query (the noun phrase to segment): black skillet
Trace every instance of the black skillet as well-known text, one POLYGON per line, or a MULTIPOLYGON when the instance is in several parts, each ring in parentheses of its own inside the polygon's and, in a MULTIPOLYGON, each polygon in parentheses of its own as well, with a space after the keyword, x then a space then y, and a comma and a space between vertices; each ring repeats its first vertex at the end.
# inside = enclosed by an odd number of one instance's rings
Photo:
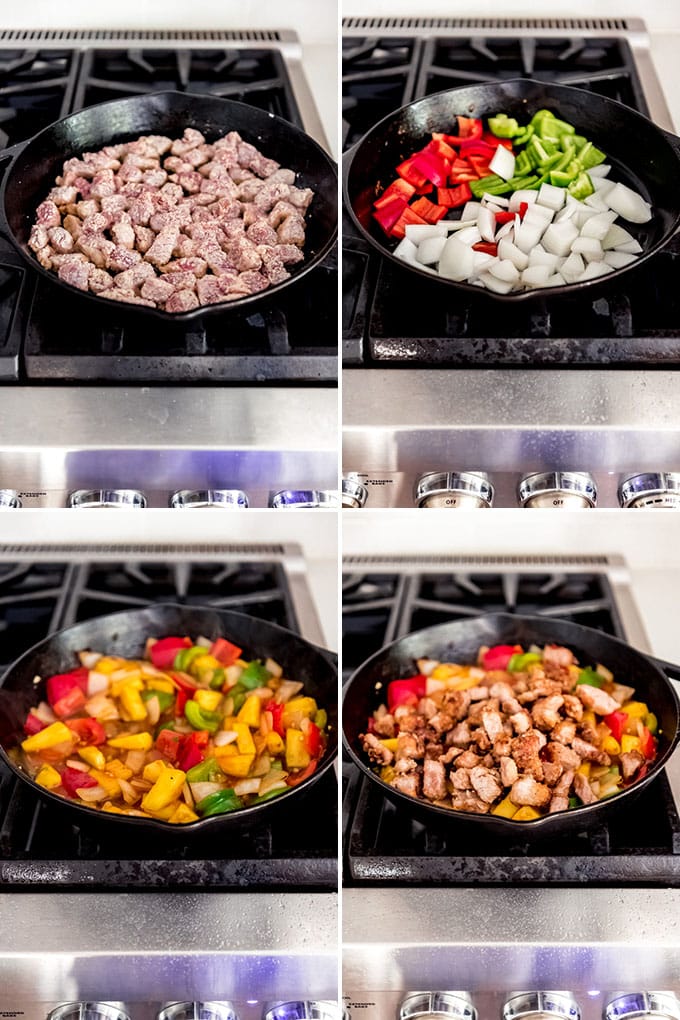
POLYGON ((375 249, 395 263, 405 274, 414 273, 439 286, 462 291, 508 303, 575 293, 582 289, 619 284, 621 275, 643 264, 668 242, 680 224, 680 202, 677 184, 680 173, 680 139, 624 105, 586 90, 525 79, 513 79, 498 83, 486 83, 440 92, 416 101, 388 115, 366 134, 343 158, 344 196, 347 207, 359 231, 375 249), (619 220, 640 242, 644 252, 630 265, 593 280, 553 288, 513 292, 503 295, 466 283, 458 283, 411 266, 392 254, 397 242, 390 240, 372 218, 372 202, 396 178, 396 166, 428 142, 432 132, 457 133, 455 115, 486 118, 502 111, 526 125, 536 111, 545 107, 569 123, 606 153, 606 163, 613 165, 609 177, 635 189, 652 205, 653 219, 639 226, 619 220))
POLYGON ((312 138, 286 120, 245 104, 217 97, 171 92, 160 92, 98 104, 68 116, 8 150, 0 158, 12 157, 0 191, 0 228, 32 268, 56 285, 97 304, 104 313, 111 315, 111 301, 61 282, 55 273, 42 267, 27 244, 37 206, 46 198, 66 159, 147 134, 160 134, 180 138, 187 126, 200 130, 211 143, 233 129, 282 166, 297 171, 296 186, 313 189, 314 197, 305 217, 307 226, 304 261, 292 266, 289 279, 266 290, 230 302, 204 306, 185 313, 169 313, 149 307, 116 302, 116 313, 138 315, 168 322, 184 322, 232 309, 247 310, 249 314, 301 279, 328 255, 337 234, 337 169, 329 156, 312 138))
POLYGON ((658 662, 613 637, 585 627, 553 618, 493 614, 475 618, 445 623, 410 634, 381 649, 354 672, 345 691, 342 714, 343 738, 350 756, 366 776, 402 809, 426 823, 474 825, 491 834, 527 838, 577 831, 598 824, 613 811, 627 809, 631 825, 635 824, 634 798, 660 774, 680 738, 680 702, 666 671, 680 679, 680 668, 658 662), (568 646, 583 667, 601 664, 611 671, 618 682, 634 687, 636 700, 645 701, 659 720, 658 755, 645 777, 613 797, 585 806, 551 814, 529 822, 517 822, 491 814, 472 814, 436 806, 401 793, 381 780, 369 766, 360 745, 359 734, 365 732, 368 718, 385 698, 388 681, 414 675, 417 671, 416 659, 431 658, 446 662, 475 663, 480 645, 493 646, 499 644, 538 645, 555 644, 568 646))
POLYGON ((304 796, 331 766, 337 752, 337 668, 334 656, 275 624, 235 612, 169 604, 161 604, 149 608, 121 612, 84 621, 54 634, 35 645, 9 667, 0 684, 0 756, 16 775, 37 793, 63 808, 103 824, 131 825, 147 831, 193 833, 225 827, 248 829, 277 812, 286 812, 292 798, 304 796), (289 791, 261 804, 179 826, 162 821, 107 813, 79 804, 39 787, 7 753, 25 739, 23 724, 29 709, 43 699, 46 679, 53 674, 70 670, 78 665, 77 651, 87 649, 125 657, 141 657, 148 638, 170 635, 215 638, 223 636, 244 649, 244 653, 254 658, 272 658, 282 666, 286 677, 303 683, 305 692, 315 698, 328 714, 329 724, 327 749, 315 772, 289 791))

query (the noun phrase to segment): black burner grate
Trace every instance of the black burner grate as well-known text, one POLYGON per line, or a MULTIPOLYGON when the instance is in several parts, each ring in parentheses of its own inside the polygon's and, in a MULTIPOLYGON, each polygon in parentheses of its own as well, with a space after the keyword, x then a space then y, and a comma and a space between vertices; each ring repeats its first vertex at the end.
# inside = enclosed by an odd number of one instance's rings
MULTIPOLYGON (((334 384, 337 378, 337 252, 333 252, 307 276, 276 297, 263 296, 254 314, 230 308, 187 325, 150 325, 145 319, 96 308, 29 272, 6 240, 0 236, 0 381, 26 381, 59 384, 67 382, 197 384, 268 382, 334 384)), ((31 51, 0 49, 0 148, 24 140, 67 114, 104 101, 169 89, 236 100, 281 117, 305 130, 282 50, 245 43, 212 48, 117 48, 31 51)))
MULTIPOLYGON (((496 303, 483 295, 463 295, 414 275, 374 253, 345 214, 343 218, 343 356, 345 365, 485 367, 578 365, 603 366, 680 365, 680 302, 675 284, 680 264, 680 242, 674 240, 650 262, 625 278, 624 289, 607 291, 593 300, 583 295, 505 307, 501 317, 496 303)), ((623 103, 647 115, 649 111, 627 40, 615 37, 543 36, 521 34, 437 37, 435 25, 430 36, 403 38, 360 36, 344 39, 343 80, 346 146, 354 145, 378 120, 400 106, 422 96, 461 85, 523 76, 580 87, 623 103)))
MULTIPOLYGON (((139 841, 94 817, 85 820, 42 800, 0 762, 0 888, 71 887, 94 889, 206 888, 294 888, 335 889, 337 885, 337 783, 332 769, 304 796, 292 798, 285 812, 242 833, 230 829, 212 834, 147 833, 139 841)), ((235 609, 298 631, 299 627, 284 567, 279 562, 176 562, 167 564, 136 561, 123 562, 0 564, 0 661, 6 665, 37 641, 59 629, 102 614, 164 601, 235 609)))
MULTIPOLYGON (((447 824, 435 818, 425 826, 411 817, 404 807, 393 804, 348 761, 343 764, 343 822, 346 884, 392 884, 415 885, 458 884, 620 884, 659 883, 680 886, 680 819, 665 774, 640 793, 621 820, 614 814, 599 828, 524 843, 489 835, 455 820, 447 824), (630 826, 630 810, 635 814, 636 825, 630 826)), ((346 679, 365 658, 401 635, 449 620, 495 612, 547 615, 566 619, 621 637, 625 637, 609 582, 604 574, 568 573, 464 573, 441 573, 406 575, 387 574, 345 575, 343 582, 343 664, 346 679)))

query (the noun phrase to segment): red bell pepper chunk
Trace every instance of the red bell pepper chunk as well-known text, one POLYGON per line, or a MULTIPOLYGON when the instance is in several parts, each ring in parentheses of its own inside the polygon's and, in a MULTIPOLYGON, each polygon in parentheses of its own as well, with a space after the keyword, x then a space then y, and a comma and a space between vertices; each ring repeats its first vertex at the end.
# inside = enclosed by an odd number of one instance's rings
POLYGON ((392 229, 404 211, 407 206, 407 199, 398 195, 392 195, 388 201, 384 203, 380 208, 376 208, 372 213, 373 217, 379 224, 385 233, 389 235, 392 229))
POLYGON ((282 716, 284 708, 284 704, 274 703, 270 703, 267 709, 272 715, 272 725, 273 729, 280 737, 285 738, 285 732, 282 721, 282 716))
POLYGON ((413 169, 421 173, 426 179, 436 186, 444 186, 447 180, 449 171, 449 163, 433 153, 422 150, 413 157, 413 169))
POLYGON ((293 774, 289 774, 286 779, 286 783, 289 787, 296 786, 311 775, 316 770, 318 763, 318 759, 312 759, 307 767, 299 773, 293 774))
POLYGON ((71 798, 77 798, 77 789, 90 788, 98 785, 97 780, 88 773, 77 769, 66 767, 61 774, 61 782, 64 789, 71 798))
POLYGON ((470 138, 462 140, 460 151, 461 157, 469 159, 473 156, 482 156, 488 161, 494 157, 497 146, 491 146, 480 138, 470 138))
POLYGON ((411 209, 415 212, 430 224, 436 224, 447 213, 447 206, 442 204, 435 204, 425 197, 421 197, 411 204, 411 209))
POLYGON ((81 743, 87 745, 99 746, 106 742, 106 734, 102 725, 96 720, 92 718, 79 718, 66 720, 66 724, 78 737, 81 743))
POLYGON ((623 732, 628 722, 628 714, 622 711, 616 711, 604 717, 603 721, 609 728, 613 737, 620 743, 623 732))
POLYGON ((507 645, 500 645, 489 648, 483 657, 483 665, 486 670, 506 670, 509 662, 513 655, 523 651, 522 647, 518 645, 513 646, 507 645))
POLYGON ((61 719, 62 719, 74 714, 82 709, 87 699, 85 694, 79 686, 72 687, 72 688, 56 702, 52 706, 54 713, 61 719))
POLYGON ((406 704, 414 704, 421 698, 425 696, 426 688, 426 677, 422 675, 417 675, 404 679, 391 681, 388 685, 387 692, 388 707, 390 712, 399 705, 406 704))
POLYGON ((456 159, 456 151, 446 142, 442 138, 434 138, 426 147, 426 151, 432 152, 441 158, 450 161, 456 159))
POLYGON ((486 156, 470 154, 469 161, 474 171, 479 179, 490 174, 491 172, 489 168, 489 161, 486 156))
POLYGON ((459 133, 461 139, 470 138, 481 138, 483 133, 483 124, 481 119, 477 118, 470 118, 458 115, 457 118, 459 133))
POLYGON ((184 717, 184 712, 187 700, 189 700, 189 696, 185 690, 179 689, 176 695, 174 713, 175 711, 175 718, 184 717))
POLYGON ((78 688, 87 694, 87 687, 88 671, 84 666, 64 674, 56 674, 48 678, 46 686, 47 699, 50 705, 54 707, 55 703, 59 701, 73 689, 78 688))
POLYGON ((401 215, 393 227, 390 232, 390 236, 401 238, 405 237, 405 226, 409 224, 427 224, 426 220, 415 212, 410 206, 406 206, 401 215))
POLYGON ((656 741, 648 728, 644 725, 642 735, 640 738, 640 746, 641 752, 647 760, 653 760, 656 755, 656 741))
POLYGON ((462 140, 460 136, 443 133, 433 132, 432 135, 433 140, 442 141, 448 145, 454 147, 458 147, 462 140))
POLYGON ((482 135, 482 140, 492 146, 494 150, 500 145, 510 150, 513 148, 512 139, 506 139, 498 138, 488 131, 484 131, 482 135))
POLYGON ((187 648, 192 646, 192 641, 187 637, 172 637, 161 638, 152 645, 150 649, 150 657, 153 664, 156 668, 162 670, 172 668, 175 657, 178 651, 182 648, 187 648))
POLYGON ((407 200, 411 198, 415 192, 415 187, 399 176, 388 186, 379 198, 374 201, 374 207, 379 208, 383 201, 394 195, 399 195, 407 200))
POLYGON ((315 723, 310 721, 305 733, 305 745, 306 749, 312 758, 319 758, 322 747, 321 730, 315 723))
POLYGON ((159 733, 156 739, 155 744, 156 750, 160 752, 165 758, 173 764, 177 762, 183 743, 183 736, 177 732, 164 728, 159 733))
POLYGON ((48 724, 43 722, 32 710, 29 712, 23 727, 26 734, 30 736, 44 729, 48 724))
POLYGON ((497 256, 497 244, 488 242, 479 242, 471 246, 474 250, 491 255, 495 257, 497 256))
POLYGON ((185 772, 205 759, 205 755, 204 749, 207 745, 210 734, 206 731, 196 731, 185 736, 182 742, 179 752, 179 756, 178 767, 185 772))
POLYGON ((451 208, 455 208, 465 204, 471 199, 472 195, 469 185, 465 182, 457 187, 437 190, 437 200, 439 204, 451 208))
POLYGON ((515 217, 515 213, 508 211, 503 211, 495 213, 495 217, 497 225, 502 225, 509 222, 513 222, 515 217))
POLYGON ((230 666, 241 657, 243 649, 230 642, 223 638, 219 638, 213 644, 210 649, 210 654, 220 662, 224 666, 230 666))
POLYGON ((193 695, 198 688, 198 685, 186 674, 180 671, 174 671, 169 673, 179 689, 180 690, 185 692, 189 697, 193 697, 193 695))
POLYGON ((416 190, 428 184, 428 178, 420 171, 414 167, 415 156, 412 156, 397 166, 396 171, 398 175, 414 187, 416 190))
POLYGON ((529 207, 529 202, 520 202, 519 211, 520 219, 522 220, 527 212, 529 207))

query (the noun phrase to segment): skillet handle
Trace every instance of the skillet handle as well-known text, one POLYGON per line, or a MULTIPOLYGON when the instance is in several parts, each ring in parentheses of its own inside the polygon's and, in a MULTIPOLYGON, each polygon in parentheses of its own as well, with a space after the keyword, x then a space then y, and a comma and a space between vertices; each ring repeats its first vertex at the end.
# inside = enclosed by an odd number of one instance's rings
POLYGON ((14 145, 0 151, 0 162, 4 163, 13 160, 26 146, 31 139, 26 139, 20 142, 19 142, 14 145))
MULTIPOLYGON (((666 675, 671 679, 680 682, 680 666, 652 656, 648 656, 649 659, 661 668, 666 675)), ((677 139, 679 146, 680 144, 680 139, 677 139)))

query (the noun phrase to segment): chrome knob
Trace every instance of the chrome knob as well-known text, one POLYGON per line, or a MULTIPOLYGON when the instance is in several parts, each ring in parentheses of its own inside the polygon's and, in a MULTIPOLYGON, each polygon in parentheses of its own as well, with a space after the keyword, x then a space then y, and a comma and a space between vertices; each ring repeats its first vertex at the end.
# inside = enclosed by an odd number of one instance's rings
POLYGON ((136 509, 146 507, 147 503, 146 498, 141 491, 129 489, 100 489, 96 490, 76 490, 70 494, 68 502, 69 507, 83 509, 106 508, 123 508, 136 509))
POLYGON ((648 472, 628 476, 621 484, 619 488, 619 497, 622 508, 651 508, 660 509, 667 508, 680 509, 680 472, 648 472))
POLYGON ((525 476, 521 481, 518 488, 519 501, 522 507, 564 509, 591 508, 597 505, 597 491, 594 481, 590 474, 582 472, 557 471, 553 472, 539 472, 525 476))
POLYGON ((249 506, 248 498, 245 492, 235 489, 211 489, 209 490, 179 490, 172 494, 170 501, 170 508, 187 509, 211 508, 230 509, 243 509, 249 506))
POLYGON ((0 510, 5 509, 13 509, 22 507, 22 503, 19 497, 17 490, 7 489, 0 489, 0 510))
POLYGON ((347 508, 360 508, 364 506, 368 498, 368 489, 363 484, 356 480, 351 478, 342 478, 342 507, 347 508))
POLYGON ((277 508, 317 508, 324 507, 331 508, 338 507, 338 493, 325 490, 283 490, 272 495, 270 499, 270 507, 277 508))
POLYGON ((414 500, 417 506, 429 508, 444 507, 454 509, 465 509, 488 508, 492 505, 494 493, 493 485, 489 482, 487 474, 480 472, 429 472, 418 477, 414 490, 414 500))

